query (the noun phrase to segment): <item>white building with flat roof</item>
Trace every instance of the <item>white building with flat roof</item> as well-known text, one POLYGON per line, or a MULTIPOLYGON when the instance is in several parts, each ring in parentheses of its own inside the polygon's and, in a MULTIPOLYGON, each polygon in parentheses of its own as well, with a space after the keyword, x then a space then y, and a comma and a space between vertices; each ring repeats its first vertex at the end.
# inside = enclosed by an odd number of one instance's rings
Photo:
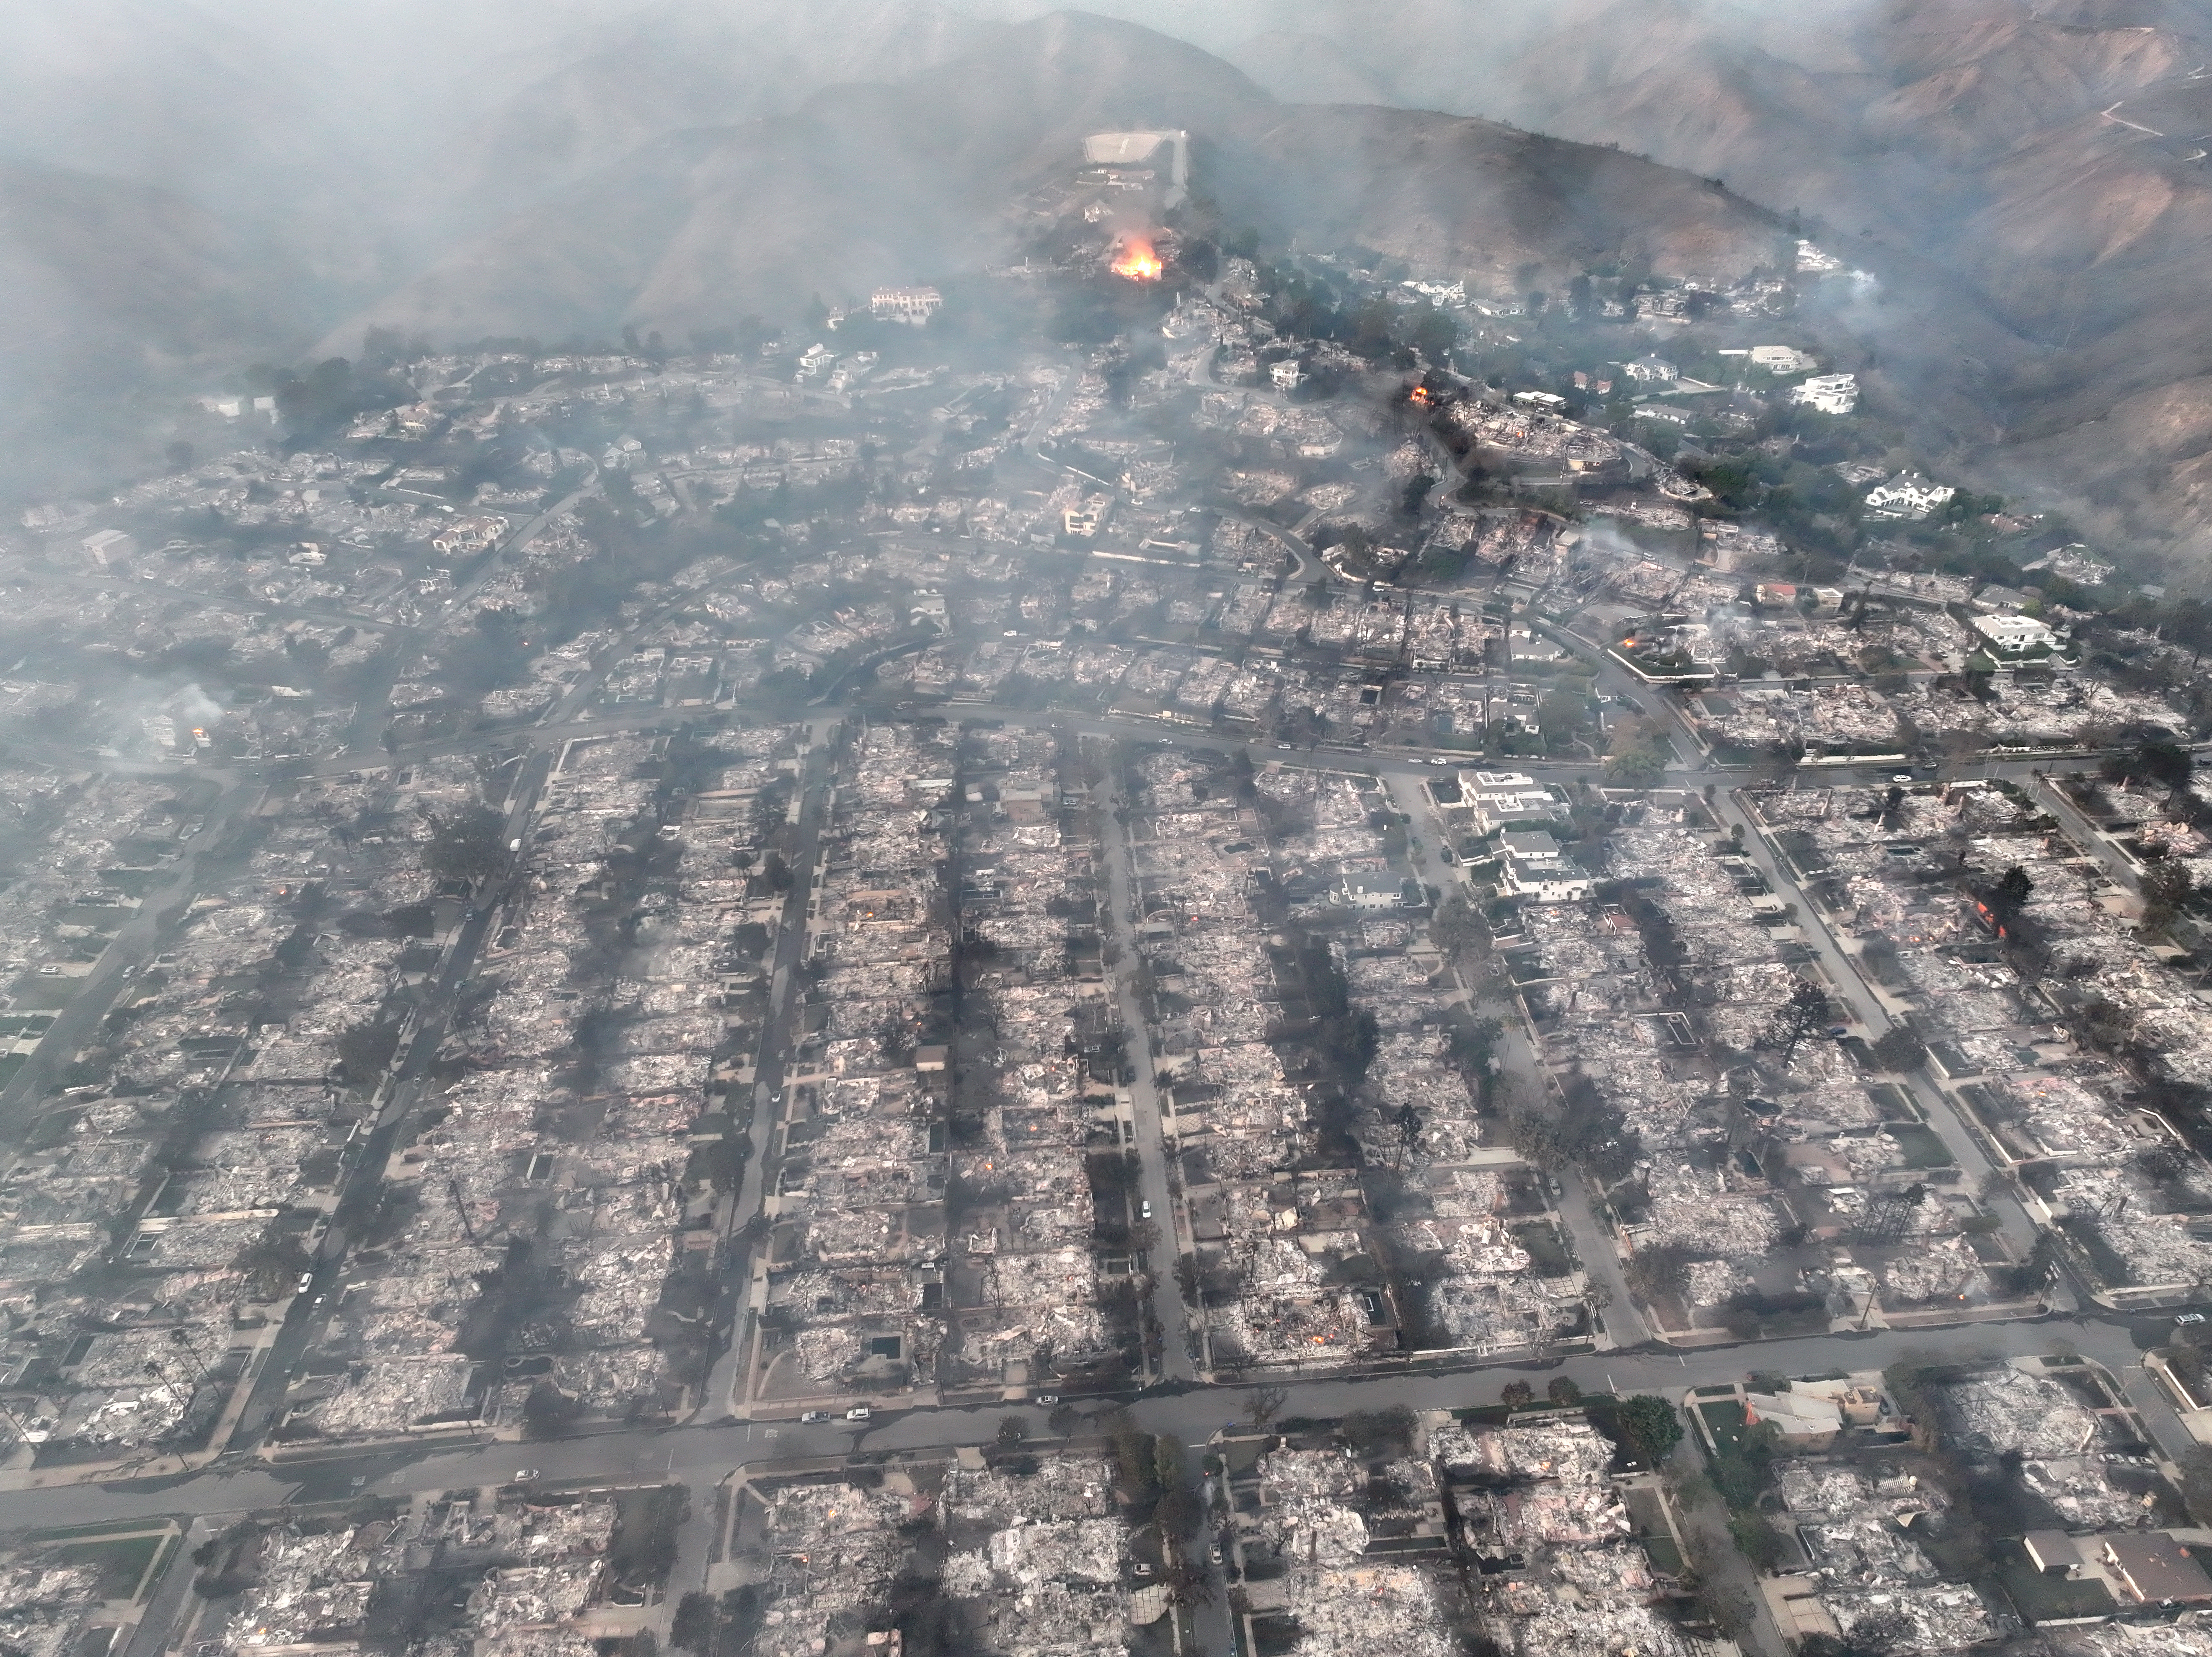
POLYGON ((1593 882, 1589 873, 1568 858, 1549 832, 1508 832, 1501 836, 1499 859, 1504 893, 1545 903, 1577 901, 1588 895, 1593 882))
POLYGON ((1847 416, 1855 410, 1858 393, 1854 373, 1837 373, 1811 377, 1790 390, 1790 401, 1826 414, 1847 416))
POLYGON ((870 307, 872 317, 915 326, 924 325, 943 305, 942 293, 933 286, 892 287, 876 289, 871 296, 870 307))
POLYGON ((1188 197, 1188 135, 1183 129, 1107 132, 1091 135, 1083 141, 1085 162, 1092 167, 1157 167, 1161 149, 1169 149, 1167 175, 1160 202, 1163 209, 1173 209, 1188 197))
POLYGON ((2040 621, 2021 615, 2007 613, 1974 616, 1969 623, 1994 657, 2014 659, 2032 654, 2046 653, 2056 648, 2058 641, 2054 633, 2040 621))
POLYGON ((1869 518, 1914 521, 1923 520, 1948 503, 1956 493, 1954 487, 1936 483, 1916 471, 1906 470, 1869 490, 1864 497, 1865 513, 1869 518))
POLYGON ((1774 374, 1782 375, 1809 373, 1818 366, 1817 359, 1799 349, 1781 345, 1764 345, 1750 348, 1747 354, 1751 364, 1774 374))

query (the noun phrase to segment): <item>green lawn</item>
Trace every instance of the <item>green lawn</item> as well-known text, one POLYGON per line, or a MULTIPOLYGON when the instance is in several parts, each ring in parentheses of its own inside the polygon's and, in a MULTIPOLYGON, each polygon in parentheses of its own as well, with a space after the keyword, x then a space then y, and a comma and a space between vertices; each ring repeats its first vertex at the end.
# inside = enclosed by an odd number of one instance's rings
POLYGON ((64 1545, 51 1557, 58 1565, 89 1567, 98 1574, 95 1594, 103 1599, 131 1599, 168 1537, 156 1533, 104 1541, 95 1540, 64 1545))
POLYGON ((1740 1442, 1747 1423, 1744 1405, 1740 1399, 1731 1399, 1699 1404, 1696 1407, 1699 1415, 1705 1421, 1714 1441, 1723 1451, 1733 1449, 1740 1442))
POLYGON ((1655 1569, 1668 1575, 1680 1575, 1685 1563, 1667 1524, 1662 1499, 1657 1491, 1639 1485, 1624 1492, 1624 1501, 1635 1527, 1636 1539, 1651 1558, 1655 1569))
POLYGON ((1896 1123, 1889 1126, 1887 1131, 1900 1146, 1907 1166, 1917 1168, 1933 1168, 1954 1165, 1954 1159, 1938 1134, 1931 1128, 1921 1123, 1896 1123))
POLYGON ((1880 1083, 1869 1087, 1868 1091, 1887 1121, 1918 1121, 1919 1115, 1905 1094, 1892 1083, 1880 1083))

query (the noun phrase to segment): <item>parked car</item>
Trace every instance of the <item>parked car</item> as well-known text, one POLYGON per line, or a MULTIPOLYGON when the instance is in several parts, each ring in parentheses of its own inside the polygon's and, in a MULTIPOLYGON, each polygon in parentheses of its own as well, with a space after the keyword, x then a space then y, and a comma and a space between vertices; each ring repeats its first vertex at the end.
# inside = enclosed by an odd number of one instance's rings
POLYGON ((1139 1218, 1149 1221, 1152 1217, 1152 1205, 1148 1200, 1140 1201, 1139 1207, 1139 1218))
POLYGON ((2205 1314, 2192 1311, 2180 1314, 2175 1317, 2174 1321, 2178 1326, 2194 1326, 2204 1324, 2206 1320, 2205 1314))
POLYGON ((815 1410, 803 1412, 799 1419, 802 1423, 810 1424, 825 1423, 830 1420, 830 1411, 815 1410))
POLYGON ((1037 1394, 1036 1400, 1036 1404, 1042 1406, 1056 1406, 1060 1401, 1058 1394, 1037 1394))
POLYGON ((514 1476, 514 1482, 520 1483, 529 1482, 540 1477, 540 1470, 534 1467, 517 1469, 514 1476))
POLYGON ((872 1419, 872 1411, 869 1406, 862 1405, 854 1407, 846 1411, 845 1419, 848 1422, 866 1422, 872 1419))

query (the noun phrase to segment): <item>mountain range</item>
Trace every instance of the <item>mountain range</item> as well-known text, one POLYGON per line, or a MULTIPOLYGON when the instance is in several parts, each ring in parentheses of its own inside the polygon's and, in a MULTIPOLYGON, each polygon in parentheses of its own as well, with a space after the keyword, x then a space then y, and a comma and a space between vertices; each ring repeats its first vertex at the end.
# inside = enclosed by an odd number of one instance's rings
POLYGON ((2212 570, 2212 334, 2196 325, 2212 228, 2212 0, 1814 0, 1786 9, 1719 0, 1244 0, 1205 8, 1103 0, 1137 21, 1059 12, 1011 24, 940 0, 826 0, 816 6, 604 0, 441 10, 424 0, 379 0, 388 26, 373 52, 268 0, 230 0, 222 16, 154 0, 16 0, 27 27, 0 80, 0 264, 33 300, 0 315, 0 440, 25 422, 27 387, 162 384, 250 354, 346 349, 372 321, 447 338, 718 325, 894 280, 975 270, 1008 251, 1007 202, 1065 161, 1085 131, 1146 123, 1191 129, 1223 214, 1323 246, 1357 243, 1486 288, 1558 284, 1589 262, 1628 250, 1674 273, 1727 276, 1770 261, 1789 220, 1880 279, 1832 319, 1869 379, 1914 414, 1928 455, 1969 479, 2073 509, 2099 531, 2170 552, 2183 572, 2212 570))
POLYGON ((517 217, 495 225, 337 331, 335 343, 369 323, 439 337, 488 332, 557 336, 628 325, 669 331, 729 324, 745 312, 791 315, 816 294, 863 294, 874 284, 977 269, 1012 255, 1010 204, 1021 192, 1073 162, 1087 132, 1131 126, 1188 128, 1202 146, 1206 185, 1226 217, 1326 247, 1363 245, 1426 271, 1466 274, 1487 289, 1564 283, 1594 261, 1626 252, 1662 270, 1736 276, 1779 258, 1779 222, 1699 179, 1606 148, 1568 143, 1476 119, 1373 106, 1284 105, 1221 59, 1140 27, 1066 12, 993 33, 953 60, 890 84, 825 87, 789 115, 678 131, 559 190, 517 217))
POLYGON ((1694 0, 1570 0, 1504 14, 1500 27, 1468 29, 1467 8, 1431 0, 1284 0, 1267 27, 1223 51, 1280 98, 1358 96, 1395 105, 1474 111, 1589 143, 1615 143, 1708 177, 1771 209, 1797 211, 1843 255, 1885 272, 1912 271, 1935 341, 1917 365, 1939 391, 1966 392, 1985 424, 1954 458, 2027 496, 2063 500, 2113 533, 2164 543, 2200 578, 2212 553, 2212 334, 2199 325, 2212 242, 2212 8, 2197 0, 1896 0, 1781 9, 1694 0))

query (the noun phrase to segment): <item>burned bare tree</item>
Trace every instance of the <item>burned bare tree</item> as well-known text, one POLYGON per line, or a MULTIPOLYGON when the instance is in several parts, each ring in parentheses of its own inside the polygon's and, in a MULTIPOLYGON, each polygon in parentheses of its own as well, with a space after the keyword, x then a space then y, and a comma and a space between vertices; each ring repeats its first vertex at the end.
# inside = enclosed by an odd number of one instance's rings
POLYGON ((1776 1009, 1762 1046, 1782 1051, 1781 1067, 1786 1071, 1792 1063, 1796 1048, 1806 1037, 1826 1029, 1834 1017, 1834 1006, 1827 992, 1809 980, 1801 980, 1788 1000, 1776 1009))

